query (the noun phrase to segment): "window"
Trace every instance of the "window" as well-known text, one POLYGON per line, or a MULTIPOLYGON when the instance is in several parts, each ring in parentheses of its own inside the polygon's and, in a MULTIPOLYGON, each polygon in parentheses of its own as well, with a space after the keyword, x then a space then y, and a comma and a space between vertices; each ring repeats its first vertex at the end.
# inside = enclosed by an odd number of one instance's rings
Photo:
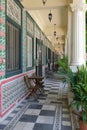
POLYGON ((20 52, 21 48, 20 43, 20 29, 9 22, 7 20, 7 45, 6 43, 7 47, 6 45, 7 49, 6 47, 7 52, 6 57, 7 55, 6 62, 6 71, 9 72, 16 71, 20 69, 20 52))
POLYGON ((28 36, 27 37, 27 67, 32 67, 32 38, 28 36))

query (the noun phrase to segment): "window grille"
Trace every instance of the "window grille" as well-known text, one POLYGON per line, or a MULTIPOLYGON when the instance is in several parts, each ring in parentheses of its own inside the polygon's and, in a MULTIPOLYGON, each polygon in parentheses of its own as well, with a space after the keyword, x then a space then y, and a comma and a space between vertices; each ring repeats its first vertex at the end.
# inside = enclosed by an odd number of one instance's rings
POLYGON ((6 53, 7 58, 6 59, 6 63, 7 67, 6 65, 6 71, 9 72, 15 71, 20 69, 20 52, 21 48, 20 43, 20 29, 9 22, 7 20, 7 41, 6 48, 7 52, 6 53))

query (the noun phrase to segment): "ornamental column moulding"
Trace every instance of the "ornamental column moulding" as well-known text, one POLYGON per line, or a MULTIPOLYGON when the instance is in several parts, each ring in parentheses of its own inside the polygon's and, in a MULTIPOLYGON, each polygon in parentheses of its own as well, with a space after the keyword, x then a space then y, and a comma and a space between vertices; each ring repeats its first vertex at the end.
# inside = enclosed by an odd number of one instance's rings
POLYGON ((85 43, 85 16, 86 4, 80 3, 76 4, 70 4, 71 9, 72 13, 72 21, 73 19, 72 24, 72 43, 71 47, 72 45, 71 49, 72 47, 71 54, 71 60, 70 65, 73 66, 79 66, 83 64, 85 65, 86 58, 85 43))

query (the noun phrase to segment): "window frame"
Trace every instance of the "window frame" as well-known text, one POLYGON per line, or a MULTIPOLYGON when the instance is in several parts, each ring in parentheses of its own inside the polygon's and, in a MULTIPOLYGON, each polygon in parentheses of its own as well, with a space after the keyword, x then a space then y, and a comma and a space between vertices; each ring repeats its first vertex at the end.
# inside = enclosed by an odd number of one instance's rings
POLYGON ((26 62, 27 68, 31 68, 33 66, 32 61, 33 57, 32 59, 32 36, 31 38, 28 34, 27 36, 27 45, 26 46, 27 58, 26 62), (29 58, 31 61, 29 63, 29 58), (29 44, 30 44, 30 45, 29 46, 29 44))
POLYGON ((35 52, 34 47, 34 38, 31 34, 27 32, 26 38, 27 36, 30 37, 32 40, 32 66, 31 67, 27 67, 27 41, 26 44, 26 70, 28 71, 33 69, 34 67, 34 50, 35 52))
MULTIPOLYGON (((10 77, 20 73, 22 72, 22 67, 21 67, 21 33, 22 31, 21 31, 21 26, 20 26, 7 16, 7 20, 6 20, 6 35, 7 35, 7 23, 11 24, 11 26, 15 27, 15 29, 18 29, 19 30, 19 69, 14 69, 14 70, 9 71, 7 70, 7 44, 8 44, 7 37, 6 37, 6 41, 7 43, 6 43, 6 77, 10 77)), ((16 60, 15 60, 15 63, 16 63, 16 60)), ((18 36, 16 35, 16 36, 18 36)), ((16 42, 16 40, 15 41, 16 42)), ((15 50, 16 51, 16 49, 15 50)), ((17 54, 15 53, 15 54, 17 54)), ((14 44, 13 44, 14 45, 14 44)), ((16 59, 16 58, 15 58, 16 59)))

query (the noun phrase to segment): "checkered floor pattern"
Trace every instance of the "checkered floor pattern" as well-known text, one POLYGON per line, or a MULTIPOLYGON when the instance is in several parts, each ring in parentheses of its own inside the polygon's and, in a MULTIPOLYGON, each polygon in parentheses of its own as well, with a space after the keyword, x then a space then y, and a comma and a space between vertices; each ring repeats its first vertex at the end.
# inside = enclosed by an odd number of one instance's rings
POLYGON ((4 120, 4 121, 0 123, 0 130, 72 130, 71 124, 70 115, 69 111, 67 107, 68 105, 67 98, 68 88, 66 84, 64 88, 64 84, 63 82, 58 80, 54 78, 49 78, 45 80, 45 86, 44 91, 45 91, 43 95, 39 94, 39 96, 37 100, 33 99, 35 98, 26 99, 4 120))

